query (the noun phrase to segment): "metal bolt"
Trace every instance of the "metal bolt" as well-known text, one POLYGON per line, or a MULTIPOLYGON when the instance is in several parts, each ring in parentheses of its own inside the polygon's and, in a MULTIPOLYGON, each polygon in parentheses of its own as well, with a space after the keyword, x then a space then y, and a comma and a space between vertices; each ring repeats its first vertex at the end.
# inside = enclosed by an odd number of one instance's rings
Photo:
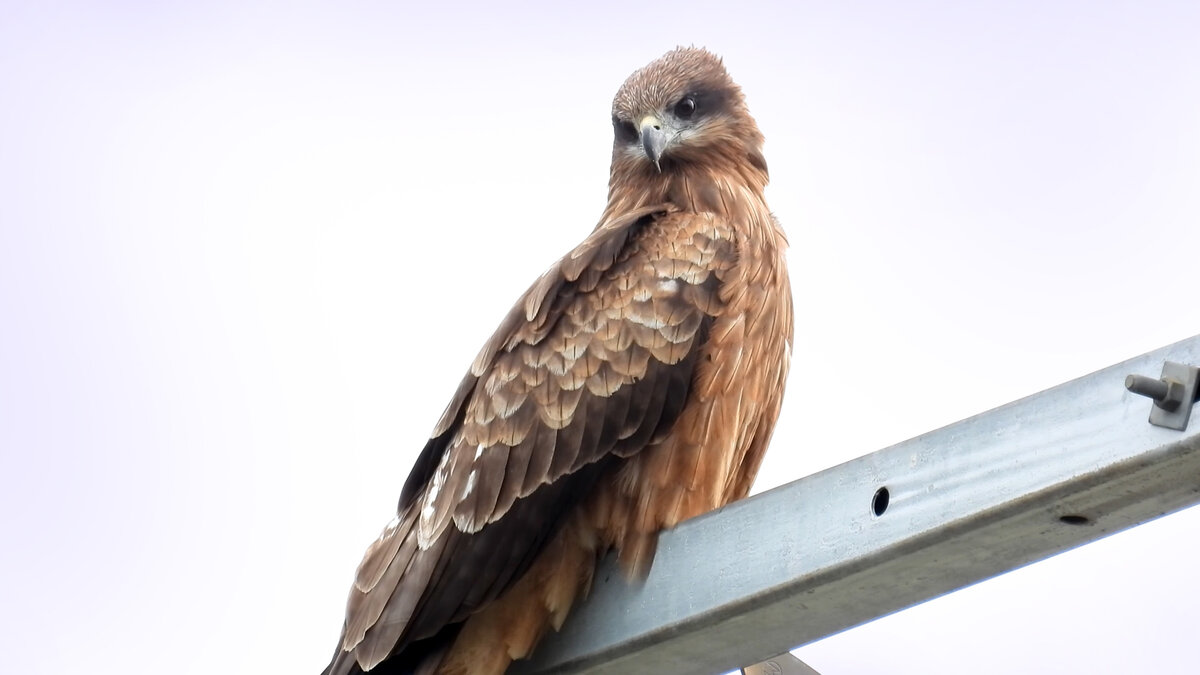
POLYGON ((1153 399, 1156 405, 1165 410, 1172 411, 1178 408, 1183 399, 1184 387, 1182 383, 1172 379, 1157 379, 1141 375, 1131 374, 1126 377, 1125 386, 1130 392, 1153 399))

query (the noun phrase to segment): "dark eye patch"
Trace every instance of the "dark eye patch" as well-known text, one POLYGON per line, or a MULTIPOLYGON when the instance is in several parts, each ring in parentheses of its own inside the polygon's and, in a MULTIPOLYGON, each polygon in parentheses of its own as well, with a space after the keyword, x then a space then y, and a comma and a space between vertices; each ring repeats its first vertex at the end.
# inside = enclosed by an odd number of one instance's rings
POLYGON ((632 122, 626 120, 622 120, 614 116, 612 120, 615 136, 618 142, 625 143, 632 143, 637 141, 639 137, 639 132, 632 122))
POLYGON ((713 114, 724 110, 728 100, 728 93, 721 89, 712 89, 698 86, 693 88, 676 102, 672 108, 672 113, 681 120, 695 119, 713 114))

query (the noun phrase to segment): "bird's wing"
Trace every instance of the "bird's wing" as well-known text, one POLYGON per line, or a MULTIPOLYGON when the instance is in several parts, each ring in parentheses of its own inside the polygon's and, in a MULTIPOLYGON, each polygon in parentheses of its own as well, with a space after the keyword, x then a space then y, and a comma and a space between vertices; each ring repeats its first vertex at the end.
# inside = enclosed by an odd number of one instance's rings
POLYGON ((719 291, 737 256, 733 230, 713 215, 675 212, 659 205, 604 224, 541 277, 520 300, 473 363, 403 487, 398 516, 364 555, 350 597, 340 660, 356 660, 366 669, 388 657, 398 643, 424 639, 464 618, 507 588, 528 566, 569 510, 585 495, 609 463, 663 439, 685 406, 706 331, 723 304, 719 291))

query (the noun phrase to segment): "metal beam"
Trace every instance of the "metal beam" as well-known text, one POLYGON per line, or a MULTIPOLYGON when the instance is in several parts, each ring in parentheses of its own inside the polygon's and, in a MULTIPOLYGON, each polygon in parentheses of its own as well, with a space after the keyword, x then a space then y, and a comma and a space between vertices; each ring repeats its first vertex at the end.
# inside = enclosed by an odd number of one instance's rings
POLYGON ((1200 418, 1181 432, 1147 422, 1153 401, 1125 390, 1126 375, 1137 374, 1158 378, 1166 360, 1200 366, 1200 340, 1197 336, 750 498, 683 524, 662 537, 651 573, 644 584, 628 585, 610 558, 602 562, 589 598, 577 608, 559 634, 548 635, 532 661, 513 669, 519 673, 719 673, 735 669, 1200 502, 1200 418))

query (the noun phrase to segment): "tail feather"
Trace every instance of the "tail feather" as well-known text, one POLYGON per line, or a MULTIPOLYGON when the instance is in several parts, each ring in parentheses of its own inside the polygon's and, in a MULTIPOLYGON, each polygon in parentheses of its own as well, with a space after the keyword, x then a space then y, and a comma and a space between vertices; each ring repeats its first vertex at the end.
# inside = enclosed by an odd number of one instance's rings
POLYGON ((401 652, 392 655, 386 660, 367 671, 363 670, 354 657, 353 653, 339 650, 330 665, 323 671, 321 675, 435 675, 445 659, 448 651, 462 628, 462 624, 453 624, 447 626, 435 636, 422 640, 413 641, 405 646, 401 652))

